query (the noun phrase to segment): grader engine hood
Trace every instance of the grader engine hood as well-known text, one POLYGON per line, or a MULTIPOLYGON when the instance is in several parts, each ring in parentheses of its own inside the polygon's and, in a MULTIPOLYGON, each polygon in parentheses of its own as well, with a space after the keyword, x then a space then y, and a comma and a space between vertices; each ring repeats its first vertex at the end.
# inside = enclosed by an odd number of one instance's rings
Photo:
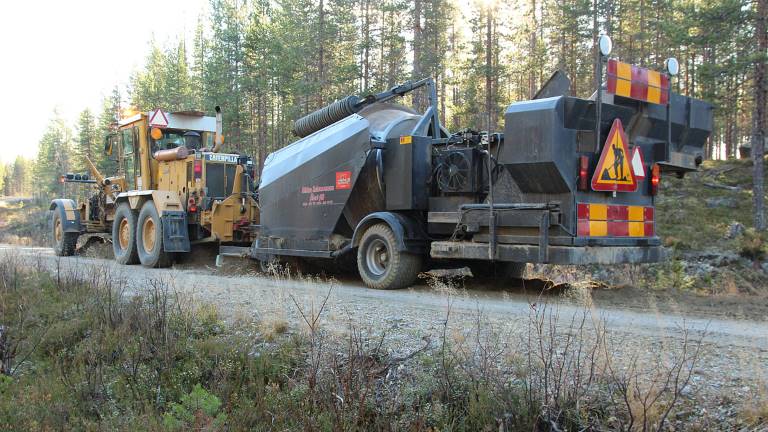
POLYGON ((238 165, 247 165, 250 160, 250 158, 240 156, 236 154, 228 154, 220 153, 204 152, 197 155, 195 160, 193 169, 195 178, 204 179, 205 193, 207 197, 222 199, 232 194, 238 165))

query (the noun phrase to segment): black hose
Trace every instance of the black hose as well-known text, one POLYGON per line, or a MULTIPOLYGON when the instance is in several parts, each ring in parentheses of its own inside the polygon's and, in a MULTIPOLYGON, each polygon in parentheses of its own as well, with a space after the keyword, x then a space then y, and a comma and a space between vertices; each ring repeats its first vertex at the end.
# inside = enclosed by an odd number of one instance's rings
POLYGON ((294 135, 300 137, 304 137, 324 128, 357 112, 361 106, 361 99, 357 96, 352 95, 336 101, 329 105, 319 109, 295 121, 293 131, 294 135))

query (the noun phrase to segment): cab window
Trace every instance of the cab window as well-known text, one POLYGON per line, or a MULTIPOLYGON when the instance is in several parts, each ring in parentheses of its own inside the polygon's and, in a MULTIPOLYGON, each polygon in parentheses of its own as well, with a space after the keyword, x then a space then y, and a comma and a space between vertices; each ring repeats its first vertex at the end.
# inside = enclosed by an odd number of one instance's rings
POLYGON ((137 135, 138 131, 136 127, 121 130, 122 152, 123 165, 126 181, 128 186, 128 190, 136 190, 136 174, 135 153, 135 149, 137 141, 137 135))
POLYGON ((164 150, 173 149, 184 145, 189 150, 200 150, 204 146, 202 141, 203 133, 196 131, 169 129, 164 129, 162 138, 157 140, 150 138, 151 148, 153 153, 159 150, 164 150))

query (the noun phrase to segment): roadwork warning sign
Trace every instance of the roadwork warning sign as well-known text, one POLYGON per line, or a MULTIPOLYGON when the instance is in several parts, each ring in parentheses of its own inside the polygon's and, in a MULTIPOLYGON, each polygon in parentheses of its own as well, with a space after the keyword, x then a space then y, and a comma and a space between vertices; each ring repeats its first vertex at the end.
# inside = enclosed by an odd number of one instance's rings
POLYGON ((619 119, 615 119, 604 145, 597 167, 592 177, 591 186, 594 191, 621 192, 634 192, 637 188, 637 181, 631 163, 631 157, 628 148, 628 141, 625 134, 622 123, 619 119))

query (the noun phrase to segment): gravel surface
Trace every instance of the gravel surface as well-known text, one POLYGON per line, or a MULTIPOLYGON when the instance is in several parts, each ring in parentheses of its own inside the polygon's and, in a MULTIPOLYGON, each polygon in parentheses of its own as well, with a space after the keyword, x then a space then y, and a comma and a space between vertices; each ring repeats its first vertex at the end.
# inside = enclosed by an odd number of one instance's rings
POLYGON ((268 277, 256 274, 256 265, 238 263, 238 271, 198 265, 193 269, 146 269, 140 266, 119 266, 112 260, 80 257, 56 258, 50 249, 0 245, 0 253, 20 257, 31 267, 80 273, 100 272, 124 283, 129 292, 140 293, 153 281, 165 281, 180 292, 192 296, 196 301, 215 304, 226 319, 250 322, 287 321, 292 332, 305 328, 300 311, 308 315, 319 309, 328 295, 322 317, 323 329, 341 336, 353 326, 372 337, 386 333, 387 347, 395 356, 403 356, 423 346, 427 340, 438 341, 441 337, 448 316, 447 332, 454 339, 468 338, 477 333, 478 325, 486 332, 497 334, 514 348, 518 335, 527 333, 532 314, 545 308, 557 317, 557 324, 567 332, 572 321, 586 316, 590 325, 605 325, 612 356, 621 364, 636 356, 659 359, 653 355, 677 350, 686 334, 692 340, 702 340, 700 358, 684 396, 693 401, 689 416, 718 419, 734 417, 742 401, 768 397, 768 322, 743 319, 727 319, 697 314, 671 313, 664 307, 641 310, 593 304, 587 290, 573 290, 557 296, 499 290, 455 289, 439 281, 397 291, 370 290, 354 279, 340 281, 289 277, 268 277))

